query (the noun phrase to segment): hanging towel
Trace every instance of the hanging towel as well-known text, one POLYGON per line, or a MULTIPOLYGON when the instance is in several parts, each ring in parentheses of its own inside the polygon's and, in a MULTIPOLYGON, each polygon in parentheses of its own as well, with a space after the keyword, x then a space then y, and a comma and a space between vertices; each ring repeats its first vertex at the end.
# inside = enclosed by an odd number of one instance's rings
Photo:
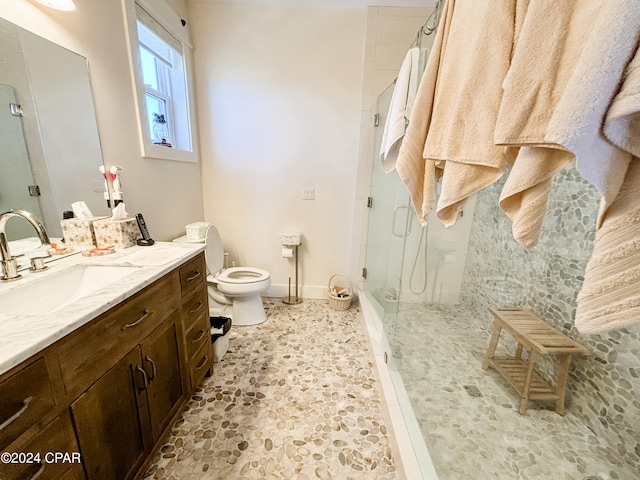
POLYGON ((618 196, 608 209, 605 220, 597 232, 593 252, 586 269, 584 283, 578 295, 575 322, 578 331, 584 334, 598 334, 628 326, 640 321, 640 159, 634 157, 627 170, 625 179, 618 196))
POLYGON ((500 206, 511 219, 514 237, 526 248, 531 248, 537 243, 547 205, 553 175, 576 158, 578 171, 610 201, 617 196, 630 156, 606 140, 601 129, 605 115, 619 87, 625 67, 629 62, 637 46, 640 23, 640 9, 636 0, 618 0, 611 2, 596 0, 537 0, 528 6, 509 72, 504 80, 504 91, 495 131, 495 143, 513 148, 528 147, 519 150, 500 197, 500 206))
POLYGON ((404 136, 417 91, 419 80, 419 68, 420 50, 416 47, 412 47, 407 53, 402 64, 396 81, 391 100, 383 133, 380 155, 383 169, 387 173, 394 170, 401 142, 404 136))
POLYGON ((625 70, 624 81, 620 89, 607 113, 603 130, 606 137, 615 145, 634 156, 640 158, 640 43, 636 48, 635 56, 625 70))
POLYGON ((450 18, 455 0, 448 0, 439 25, 416 96, 405 137, 401 145, 396 164, 396 171, 408 190, 414 210, 421 224, 426 225, 427 217, 435 202, 435 184, 437 180, 437 170, 434 162, 425 162, 422 153, 432 112, 436 84, 440 66, 443 42, 448 33, 450 18))
POLYGON ((511 169, 500 196, 500 205, 502 209, 512 221, 512 232, 514 239, 526 249, 530 249, 534 247, 541 232, 544 215, 546 211, 554 174, 568 163, 567 152, 550 149, 543 154, 537 149, 526 147, 520 147, 517 152, 517 157, 512 160, 508 160, 511 169))
POLYGON ((631 156, 622 185, 616 198, 611 203, 603 196, 600 211, 600 225, 596 233, 593 252, 586 269, 584 282, 577 299, 576 326, 581 333, 596 334, 631 325, 640 322, 640 157, 640 90, 640 51, 636 51, 635 57, 626 70, 624 82, 607 113, 603 130, 608 139, 631 156))
POLYGON ((623 177, 633 156, 640 157, 640 110, 640 54, 640 46, 636 48, 635 57, 626 69, 624 82, 607 113, 603 130, 604 134, 612 143, 620 148, 624 153, 618 156, 615 163, 606 165, 607 170, 601 173, 603 196, 598 218, 598 227, 601 226, 606 217, 606 213, 610 205, 616 198, 619 187, 620 177, 623 177))
POLYGON ((396 165, 397 172, 410 193, 413 206, 422 224, 426 225, 428 213, 435 207, 436 183, 442 176, 442 189, 437 206, 438 217, 447 226, 453 225, 458 218, 459 210, 470 195, 495 182, 503 173, 505 166, 504 148, 495 146, 493 140, 495 122, 502 92, 501 83, 509 67, 515 27, 516 4, 525 0, 447 0, 425 71, 422 77, 407 130, 396 165))

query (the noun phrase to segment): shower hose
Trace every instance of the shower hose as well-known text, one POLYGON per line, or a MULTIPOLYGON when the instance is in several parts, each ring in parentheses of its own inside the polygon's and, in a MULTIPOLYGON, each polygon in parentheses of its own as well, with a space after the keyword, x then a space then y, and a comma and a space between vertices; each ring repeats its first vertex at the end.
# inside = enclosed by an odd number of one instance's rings
POLYGON ((416 249, 416 254, 413 265, 410 277, 409 283, 409 287, 411 292, 416 295, 421 295, 426 291, 427 285, 427 262, 428 258, 427 251, 427 236, 428 226, 423 226, 421 229, 420 239, 418 245, 416 249), (424 284, 420 290, 416 289, 415 290, 413 285, 414 281, 414 277, 420 254, 423 241, 424 243, 424 284))

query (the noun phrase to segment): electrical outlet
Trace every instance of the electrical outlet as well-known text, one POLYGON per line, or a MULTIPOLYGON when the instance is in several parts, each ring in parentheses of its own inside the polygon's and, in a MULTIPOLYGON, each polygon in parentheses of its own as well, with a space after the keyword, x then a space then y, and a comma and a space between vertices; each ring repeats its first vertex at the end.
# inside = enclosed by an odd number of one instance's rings
POLYGON ((104 181, 100 180, 94 180, 96 181, 92 181, 92 190, 93 192, 97 192, 99 193, 104 191, 105 189, 105 185, 104 181))
POLYGON ((314 200, 315 198, 315 188, 311 187, 304 187, 302 190, 302 199, 305 200, 314 200))

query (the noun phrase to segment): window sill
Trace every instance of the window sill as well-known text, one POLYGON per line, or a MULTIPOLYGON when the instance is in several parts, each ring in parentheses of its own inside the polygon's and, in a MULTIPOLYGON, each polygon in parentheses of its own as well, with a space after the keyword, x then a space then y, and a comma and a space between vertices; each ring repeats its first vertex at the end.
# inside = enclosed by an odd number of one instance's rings
POLYGON ((144 144, 143 149, 142 156, 146 158, 151 158, 156 159, 178 161, 192 163, 197 163, 198 161, 197 154, 194 152, 176 149, 174 148, 152 144, 144 144))

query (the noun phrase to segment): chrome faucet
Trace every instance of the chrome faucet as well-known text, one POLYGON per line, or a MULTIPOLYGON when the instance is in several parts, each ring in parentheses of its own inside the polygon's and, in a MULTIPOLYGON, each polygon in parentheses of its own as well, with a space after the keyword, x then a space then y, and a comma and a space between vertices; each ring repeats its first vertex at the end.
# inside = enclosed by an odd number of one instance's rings
POLYGON ((5 232, 5 226, 10 217, 21 217, 25 219, 35 228, 42 245, 49 245, 50 242, 48 234, 43 224, 32 214, 24 210, 12 210, 0 214, 0 259, 2 267, 3 281, 13 280, 19 278, 17 261, 10 253, 8 243, 5 232))

